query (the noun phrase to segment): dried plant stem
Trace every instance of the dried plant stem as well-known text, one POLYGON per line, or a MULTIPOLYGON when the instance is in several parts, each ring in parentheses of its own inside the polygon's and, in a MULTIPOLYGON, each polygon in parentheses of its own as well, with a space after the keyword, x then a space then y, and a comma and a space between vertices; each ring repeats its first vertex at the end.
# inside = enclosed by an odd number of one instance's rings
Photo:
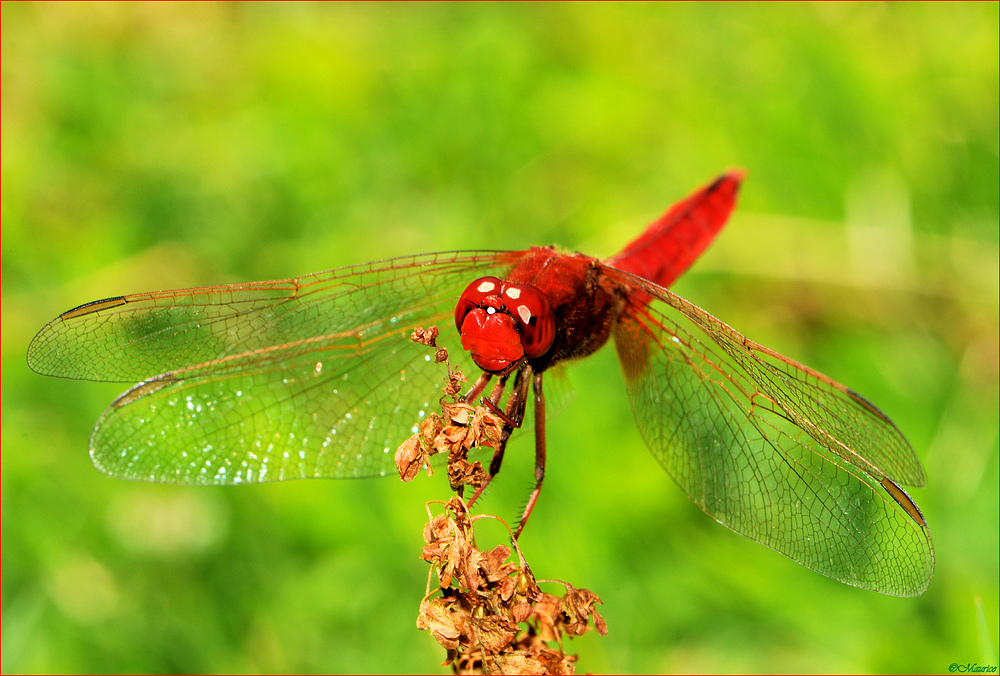
POLYGON ((579 636, 593 628, 603 635, 608 628, 594 606, 602 602, 596 594, 556 580, 542 580, 561 584, 566 591, 560 597, 541 590, 508 524, 493 515, 472 516, 461 496, 465 485, 478 489, 489 479, 480 462, 468 462, 468 451, 478 446, 498 446, 505 422, 486 406, 474 407, 454 399, 466 380, 460 372, 451 370, 446 349, 436 347, 437 328, 415 330, 413 340, 436 349, 436 361, 446 363, 449 378, 441 401, 442 415, 433 413, 420 425, 418 432, 401 444, 396 453, 396 465, 402 481, 411 481, 424 466, 430 471, 430 456, 447 452, 449 485, 458 495, 446 501, 428 503, 429 522, 424 526, 422 558, 432 564, 426 594, 421 603, 416 626, 429 631, 447 652, 444 663, 460 674, 573 674, 577 656, 564 653, 563 637, 579 636), (502 523, 509 533, 513 549, 502 543, 484 552, 476 544, 472 525, 482 519, 494 519, 502 523), (435 504, 444 506, 443 513, 434 516, 430 506, 435 504))

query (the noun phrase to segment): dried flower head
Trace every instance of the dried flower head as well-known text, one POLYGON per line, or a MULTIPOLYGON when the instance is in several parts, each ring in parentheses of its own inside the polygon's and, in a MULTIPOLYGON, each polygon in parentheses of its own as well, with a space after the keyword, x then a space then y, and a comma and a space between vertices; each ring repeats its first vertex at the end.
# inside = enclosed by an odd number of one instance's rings
POLYGON ((472 524, 478 519, 498 517, 484 516, 470 517, 465 503, 457 497, 445 502, 445 513, 432 517, 425 527, 422 558, 432 564, 437 585, 430 589, 421 604, 417 627, 429 631, 447 652, 446 665, 451 664, 456 673, 541 674, 574 674, 576 657, 565 653, 562 646, 563 636, 573 637, 595 628, 603 636, 608 628, 594 605, 602 602, 595 593, 560 582, 566 590, 562 597, 543 592, 515 542, 516 561, 512 560, 512 549, 502 544, 486 551, 479 550, 475 542, 472 524))

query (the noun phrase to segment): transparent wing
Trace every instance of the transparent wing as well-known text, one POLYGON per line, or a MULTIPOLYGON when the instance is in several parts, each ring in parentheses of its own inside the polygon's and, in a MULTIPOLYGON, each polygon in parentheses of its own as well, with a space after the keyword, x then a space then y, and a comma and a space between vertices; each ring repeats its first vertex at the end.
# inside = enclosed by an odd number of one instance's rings
POLYGON ((933 573, 934 557, 930 535, 918 508, 896 484, 923 485, 924 475, 914 451, 892 422, 874 406, 844 386, 751 341, 707 313, 661 287, 626 273, 605 267, 605 273, 653 298, 651 305, 634 304, 621 319, 614 336, 636 422, 650 450, 690 498, 712 517, 735 531, 783 553, 807 567, 851 585, 900 596, 918 595, 926 588, 933 573))
POLYGON ((501 275, 522 254, 518 252, 459 252, 392 259, 286 280, 131 295, 87 304, 61 315, 42 329, 28 349, 29 366, 41 373, 74 379, 143 381, 119 397, 99 418, 91 438, 91 455, 98 468, 120 478, 187 484, 228 484, 314 477, 366 477, 393 472, 393 453, 422 414, 431 410, 447 372, 442 364, 434 364, 432 349, 409 341, 414 327, 436 325, 442 333, 437 343, 448 348, 453 365, 470 375, 478 372, 461 347, 453 319, 454 304, 467 283, 481 275, 501 275))

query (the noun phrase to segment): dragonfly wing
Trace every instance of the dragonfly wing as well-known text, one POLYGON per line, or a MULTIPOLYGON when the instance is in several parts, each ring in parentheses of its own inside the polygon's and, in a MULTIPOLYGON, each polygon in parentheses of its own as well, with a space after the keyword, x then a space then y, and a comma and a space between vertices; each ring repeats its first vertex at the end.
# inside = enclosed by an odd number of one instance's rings
POLYGON ((409 256, 346 267, 290 279, 135 294, 91 302, 69 311, 52 320, 32 340, 27 355, 29 367, 44 375, 97 381, 130 382, 144 380, 169 371, 318 336, 362 330, 367 324, 378 325, 413 307, 435 302, 472 274, 507 267, 520 256, 521 252, 478 252, 470 251, 409 256))
POLYGON ((739 533, 779 551, 811 569, 851 585, 900 596, 918 595, 926 588, 934 570, 933 545, 922 515, 896 483, 923 484, 923 473, 914 452, 897 428, 874 406, 845 387, 751 341, 702 310, 666 290, 629 274, 607 269, 606 273, 654 298, 650 305, 631 306, 617 325, 615 341, 637 425, 655 457, 694 502, 715 519, 739 533))
POLYGON ((477 276, 502 274, 521 254, 508 252, 461 252, 390 260, 283 281, 129 296, 80 307, 52 321, 32 343, 29 359, 35 370, 70 377, 111 380, 140 376, 144 380, 118 398, 99 419, 91 438, 91 456, 100 469, 120 478, 187 484, 227 484, 313 477, 360 477, 391 473, 395 448, 436 401, 446 374, 445 365, 434 363, 432 349, 409 340, 414 327, 436 325, 442 333, 437 343, 448 348, 453 364, 471 375, 474 367, 461 347, 453 319, 454 304, 464 287, 477 276), (77 365, 88 356, 92 363, 77 365))

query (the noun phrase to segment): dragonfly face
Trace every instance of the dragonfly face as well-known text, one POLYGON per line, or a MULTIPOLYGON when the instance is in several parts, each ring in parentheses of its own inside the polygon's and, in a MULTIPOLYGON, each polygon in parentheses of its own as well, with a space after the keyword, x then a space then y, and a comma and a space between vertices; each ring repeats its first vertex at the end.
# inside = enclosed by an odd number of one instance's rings
POLYGON ((473 282, 465 289, 456 306, 455 323, 462 336, 462 347, 469 351, 477 365, 485 371, 496 373, 510 372, 522 358, 536 359, 546 354, 552 346, 556 331, 555 320, 547 295, 536 287, 525 284, 508 284, 495 277, 484 277, 473 282))

